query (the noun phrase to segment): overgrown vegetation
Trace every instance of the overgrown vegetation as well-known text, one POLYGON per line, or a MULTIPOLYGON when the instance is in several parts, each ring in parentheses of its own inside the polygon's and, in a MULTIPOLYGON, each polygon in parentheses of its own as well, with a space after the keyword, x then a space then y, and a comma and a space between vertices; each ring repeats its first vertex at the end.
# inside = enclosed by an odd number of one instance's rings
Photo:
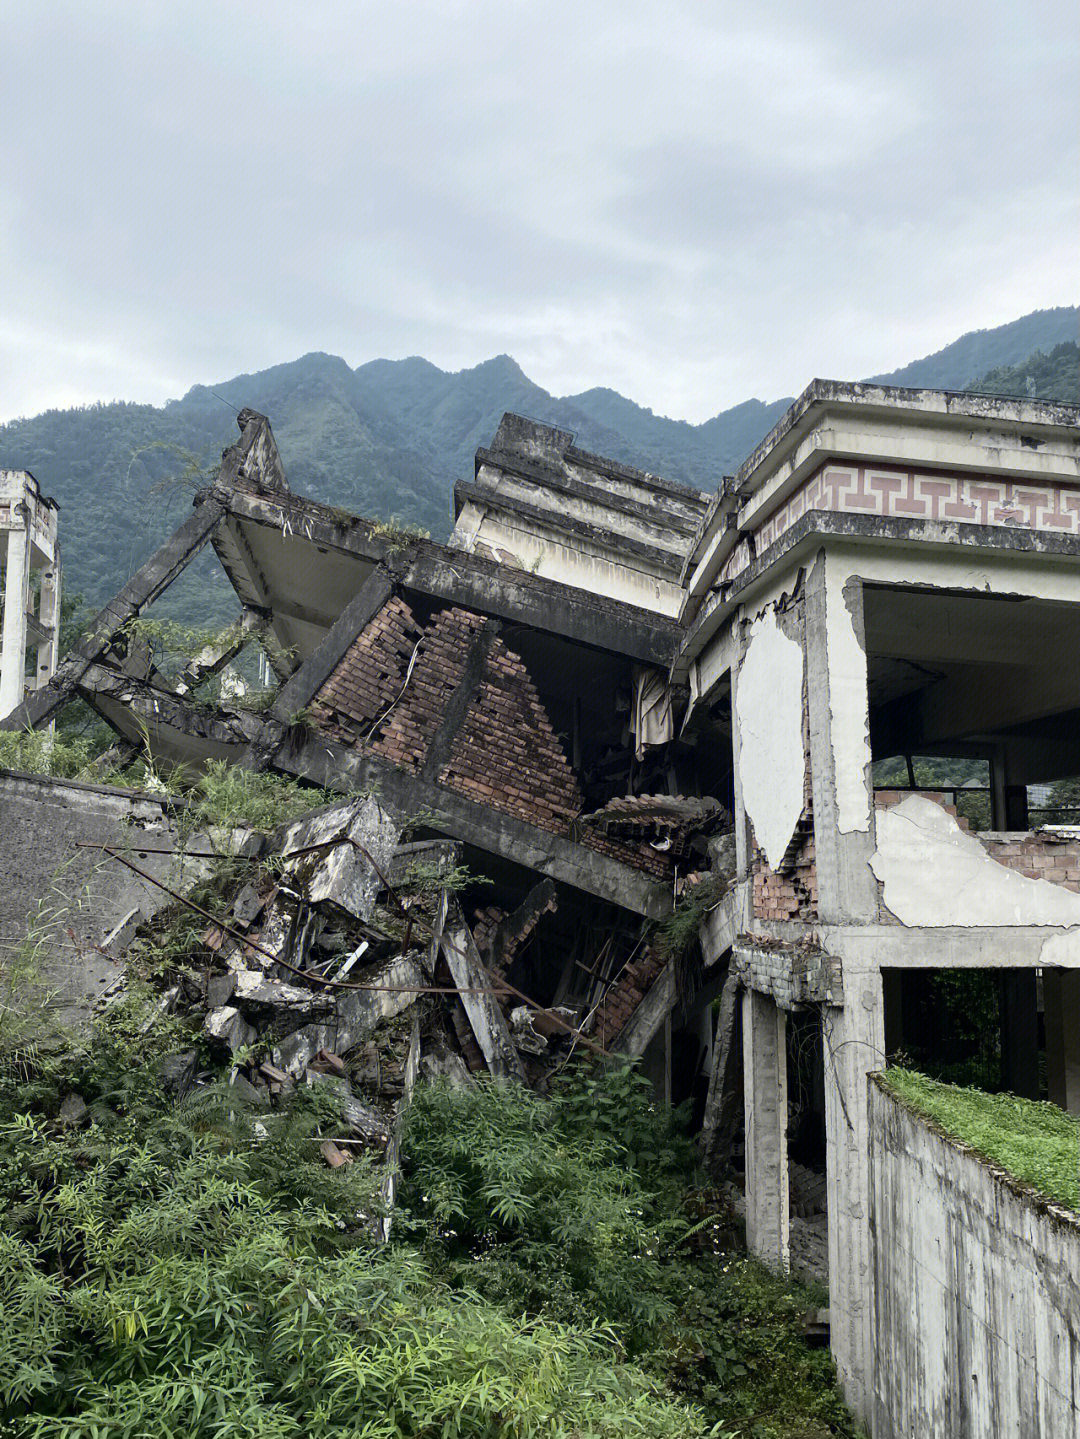
POLYGON ((177 811, 182 836, 210 828, 246 827, 265 833, 320 806, 340 800, 344 797, 275 773, 249 770, 222 760, 208 760, 203 772, 193 777, 180 768, 160 770, 147 752, 126 764, 103 762, 100 737, 56 737, 44 731, 0 731, 0 767, 27 773, 135 789, 146 789, 184 801, 177 811))
POLYGON ((945 1132, 968 1145, 1044 1195, 1076 1210, 1080 1206, 1080 1120, 1051 1103, 1032 1101, 1009 1094, 995 1094, 943 1084, 914 1071, 896 1068, 888 1070, 883 1079, 889 1089, 912 1107, 934 1120, 945 1132))
POLYGON ((341 1122, 325 1088, 299 1088, 274 1111, 247 1112, 222 1075, 181 1104, 170 1100, 160 1080, 161 1060, 186 1042, 183 1020, 167 1016, 135 988, 70 1049, 8 1047, 0 1058, 0 1198, 7 1217, 0 1243, 0 1432, 17 1439, 259 1439, 350 1434, 371 1439, 441 1436, 690 1439, 695 1435, 819 1438, 853 1433, 832 1382, 828 1357, 802 1345, 797 1318, 814 1298, 767 1276, 747 1259, 717 1253, 710 1211, 687 1188, 694 1152, 633 1071, 584 1069, 564 1078, 550 1097, 494 1081, 460 1092, 441 1086, 420 1089, 409 1121, 403 1202, 389 1246, 375 1244, 378 1172, 362 1160, 333 1171, 319 1161, 317 1140, 341 1122), (73 1092, 90 1106, 85 1127, 64 1127, 60 1105, 73 1092))
POLYGON ((666 958, 674 958, 683 954, 698 941, 700 927, 706 916, 722 899, 728 888, 728 881, 723 875, 709 874, 693 886, 685 889, 671 913, 657 925, 655 939, 656 946, 666 958))

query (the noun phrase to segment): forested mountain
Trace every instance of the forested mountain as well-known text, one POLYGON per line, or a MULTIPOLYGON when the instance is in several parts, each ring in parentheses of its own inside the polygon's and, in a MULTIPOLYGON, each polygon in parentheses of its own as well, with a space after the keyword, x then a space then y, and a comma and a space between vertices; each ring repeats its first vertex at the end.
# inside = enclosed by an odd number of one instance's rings
MULTIPOLYGON (((424 359, 376 360, 352 370, 342 358, 315 353, 284 365, 194 389, 160 408, 121 402, 46 413, 0 427, 0 467, 29 470, 60 503, 66 589, 81 591, 94 604, 110 596, 188 509, 193 488, 208 481, 223 448, 236 438, 234 411, 249 406, 270 416, 294 490, 363 514, 399 517, 444 538, 451 524, 453 482, 471 476, 475 448, 489 442, 504 411, 513 410, 574 431, 578 445, 710 491, 737 466, 791 402, 749 400, 699 425, 661 417, 606 388, 557 399, 532 382, 509 356, 499 356, 469 370, 448 374, 424 359)), ((1076 335, 1078 311, 1061 309, 1037 313, 998 329, 969 335, 937 354, 884 378, 895 382, 1035 394, 1076 399, 1076 350, 1058 342, 1076 335)), ((181 604, 186 611, 204 618, 218 603, 197 581, 181 604)))
POLYGON ((1046 352, 1063 343, 1076 343, 1080 337, 1080 311, 1075 307, 1059 307, 1036 312, 994 329, 970 332, 938 352, 894 371, 870 377, 873 381, 900 386, 919 386, 954 390, 975 388, 974 379, 996 368, 1021 365, 1037 351, 1046 352))
POLYGON ((1075 342, 1058 344, 1049 353, 1037 352, 1018 365, 996 367, 972 382, 967 388, 980 393, 1007 396, 1032 397, 1080 405, 1080 344, 1075 342))

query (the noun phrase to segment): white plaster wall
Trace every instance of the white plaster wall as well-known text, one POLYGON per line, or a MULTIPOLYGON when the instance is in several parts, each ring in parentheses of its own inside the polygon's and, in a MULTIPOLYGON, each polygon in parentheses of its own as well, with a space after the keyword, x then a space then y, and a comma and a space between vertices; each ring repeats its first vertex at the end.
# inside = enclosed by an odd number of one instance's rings
MULTIPOLYGON (((967 926, 989 927, 1021 925, 1080 926, 1080 895, 1048 881, 1031 879, 993 860, 976 837, 965 832, 941 804, 914 794, 897 804, 877 811, 876 827, 877 849, 870 863, 884 887, 884 904, 904 925, 930 927, 967 926)), ((1047 963, 1070 963, 1066 958, 1043 960, 1047 963)))
POLYGON ((1006 1439, 1068 1439, 1080 1433, 1080 1218, 1066 1210, 1043 1210, 1015 1192, 986 1164, 945 1139, 870 1082, 869 1101, 870 1197, 875 1296, 873 1439, 1006 1439))
POLYGON ((743 805, 770 866, 777 868, 792 837, 803 808, 805 765, 802 723, 803 647, 780 630, 775 613, 770 610, 752 624, 747 649, 739 670, 735 705, 739 747, 738 758, 743 805))
POLYGON ((831 739, 838 828, 841 834, 869 832, 871 812, 867 773, 870 762, 869 725, 866 654, 855 630, 853 617, 844 599, 844 586, 850 576, 845 563, 835 552, 827 551, 825 578, 826 628, 831 739))
POLYGON ((619 562, 598 553, 567 543, 565 536, 517 527, 487 513, 471 538, 470 549, 479 541, 508 551, 516 557, 523 568, 580 589, 621 600, 627 603, 672 617, 679 615, 683 594, 682 589, 672 581, 634 566, 633 562, 619 562))

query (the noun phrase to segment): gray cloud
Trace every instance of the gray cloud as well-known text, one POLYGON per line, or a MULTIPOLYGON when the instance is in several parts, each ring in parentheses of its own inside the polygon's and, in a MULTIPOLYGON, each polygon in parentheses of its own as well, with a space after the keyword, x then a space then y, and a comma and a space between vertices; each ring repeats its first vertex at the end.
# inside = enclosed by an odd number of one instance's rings
POLYGON ((286 360, 313 348, 338 352, 351 363, 416 352, 453 369, 508 350, 540 384, 563 393, 605 383, 658 410, 699 420, 745 398, 795 392, 815 373, 849 377, 895 366, 975 328, 1076 299, 1077 52, 1073 8, 1063 0, 810 7, 774 0, 750 8, 720 0, 570 4, 560 0, 414 0, 396 7, 366 3, 113 3, 8 5, 0 81, 0 411, 4 416, 114 396, 159 401, 196 383, 286 360))

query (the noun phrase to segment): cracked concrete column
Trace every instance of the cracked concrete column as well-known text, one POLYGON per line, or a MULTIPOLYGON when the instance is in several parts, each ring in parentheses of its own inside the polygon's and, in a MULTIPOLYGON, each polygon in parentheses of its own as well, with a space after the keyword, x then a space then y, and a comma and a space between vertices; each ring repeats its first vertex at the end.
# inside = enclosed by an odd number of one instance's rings
POLYGON ((806 667, 819 910, 822 921, 838 923, 873 922, 877 919, 877 887, 869 862, 874 846, 868 722, 868 675, 863 626, 862 586, 859 580, 849 576, 839 556, 822 550, 808 576, 806 590, 806 667))
POLYGON ((1048 1077, 1048 1096, 1051 1101, 1071 1113, 1080 1113, 1080 971, 1048 968, 1043 971, 1043 987, 1048 1077))
POLYGON ((752 1252, 773 1269, 786 1270, 789 1263, 790 1206, 787 1141, 788 1107, 786 1040, 786 1015, 770 998, 748 989, 743 996, 743 1043, 745 1114, 745 1186, 747 1243, 752 1252))
POLYGON ((881 970, 871 963, 864 968, 850 952, 844 955, 844 1007, 824 1007, 822 1016, 825 1075, 827 1150, 827 1188, 831 1347, 846 1398, 858 1417, 867 1421, 872 1403, 874 1294, 869 1215, 869 1150, 868 1075, 884 1066, 884 1006, 881 970))
POLYGON ((37 660, 34 687, 38 688, 46 684, 55 672, 57 663, 61 608, 61 570, 59 558, 55 563, 42 571, 38 611, 38 621, 49 637, 37 644, 37 660))
POLYGON ((26 683, 25 667, 27 628, 30 535, 28 526, 9 529, 7 533, 6 562, 4 574, 2 648, 0 652, 0 717, 8 714, 22 702, 26 683))

